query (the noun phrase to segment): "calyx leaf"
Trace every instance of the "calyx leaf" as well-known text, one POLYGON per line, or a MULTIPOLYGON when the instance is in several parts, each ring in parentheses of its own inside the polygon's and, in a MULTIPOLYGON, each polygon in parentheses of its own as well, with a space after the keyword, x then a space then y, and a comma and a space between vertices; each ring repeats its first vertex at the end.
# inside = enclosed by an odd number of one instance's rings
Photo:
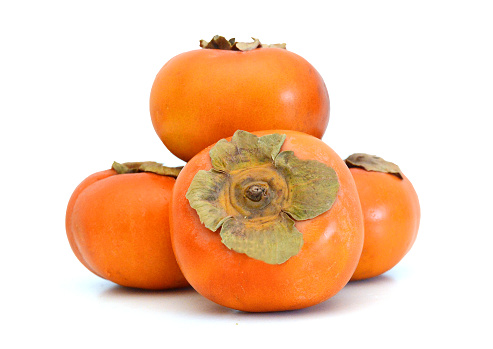
POLYGON ((303 244, 303 235, 296 229, 294 221, 283 212, 276 219, 260 224, 238 219, 232 219, 228 220, 223 224, 220 234, 223 243, 229 248, 239 253, 243 253, 252 258, 263 261, 269 264, 281 264, 287 261, 289 258, 298 254, 303 244))
POLYGON ((260 40, 252 37, 253 42, 237 42, 234 37, 229 40, 222 36, 216 35, 209 41, 200 40, 200 47, 207 49, 216 49, 236 51, 248 51, 253 50, 259 48, 277 48, 286 49, 286 43, 273 44, 269 45, 261 44, 260 40))
POLYGON ((183 167, 168 167, 156 162, 150 161, 144 162, 129 162, 123 163, 113 162, 112 167, 118 174, 122 174, 144 172, 149 172, 154 173, 159 175, 168 176, 176 178, 180 172, 183 167))
POLYGON ((215 231, 220 227, 229 216, 226 210, 226 204, 224 201, 224 189, 227 179, 227 175, 223 173, 211 170, 209 171, 200 170, 195 176, 186 194, 186 196, 192 208, 196 210, 201 222, 210 230, 215 231))
POLYGON ((230 143, 224 139, 220 140, 209 152, 213 168, 218 171, 222 171, 227 172, 249 167, 272 163, 275 158, 278 154, 286 137, 286 135, 274 134, 258 137, 246 131, 238 130, 233 136, 230 143))
POLYGON ((296 220, 304 220, 311 219, 329 210, 337 198, 337 194, 339 189, 339 182, 335 170, 322 163, 315 160, 301 160, 294 156, 293 151, 284 151, 277 156, 276 161, 276 166, 284 175, 288 184, 289 194, 283 210, 296 220))
POLYGON ((349 156, 345 161, 346 165, 350 168, 361 168, 367 171, 373 171, 377 172, 388 173, 397 176, 398 178, 403 179, 403 175, 399 167, 395 164, 391 162, 386 161, 378 156, 371 155, 364 153, 356 153, 349 156))

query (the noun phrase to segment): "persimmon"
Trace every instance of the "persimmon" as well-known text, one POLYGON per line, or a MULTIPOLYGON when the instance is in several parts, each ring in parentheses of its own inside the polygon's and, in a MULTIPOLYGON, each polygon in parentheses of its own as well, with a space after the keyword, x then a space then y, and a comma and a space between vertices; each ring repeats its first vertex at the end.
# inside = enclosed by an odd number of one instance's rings
POLYGON ((169 230, 169 207, 173 188, 179 169, 165 167, 153 162, 120 164, 114 163, 111 169, 95 173, 88 177, 76 188, 69 201, 66 214, 66 232, 71 247, 75 255, 84 266, 98 276, 123 286, 155 290, 189 286, 176 262, 172 249, 169 230))
POLYGON ((363 211, 365 232, 364 245, 361 257, 353 276, 352 280, 366 279, 380 275, 397 265, 413 246, 417 236, 420 219, 420 207, 417 193, 409 180, 394 163, 388 162, 379 157, 361 153, 351 155, 345 160, 355 181, 363 211))
POLYGON ((343 288, 353 274, 359 259, 363 244, 363 218, 354 181, 345 163, 333 150, 318 138, 297 131, 285 130, 253 132, 237 131, 232 138, 223 139, 194 156, 183 168, 175 184, 171 208, 171 239, 177 262, 188 281, 200 294, 221 305, 238 310, 254 312, 283 311, 308 307, 326 300, 343 288))
POLYGON ((321 76, 311 64, 300 56, 285 49, 285 45, 262 45, 257 39, 252 43, 240 43, 217 36, 209 42, 201 41, 202 49, 194 50, 177 55, 166 63, 158 73, 152 86, 150 97, 150 114, 155 131, 167 148, 180 159, 187 161, 204 148, 222 139, 230 136, 238 129, 249 131, 276 129, 296 130, 321 138, 328 125, 330 104, 328 92, 321 76))

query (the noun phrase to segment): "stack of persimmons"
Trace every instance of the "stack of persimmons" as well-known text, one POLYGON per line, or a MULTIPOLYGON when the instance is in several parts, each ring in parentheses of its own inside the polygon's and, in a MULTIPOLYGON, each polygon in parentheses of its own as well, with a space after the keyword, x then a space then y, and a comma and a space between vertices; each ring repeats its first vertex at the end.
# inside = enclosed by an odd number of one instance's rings
POLYGON ((329 121, 329 96, 322 78, 312 65, 298 55, 286 50, 285 44, 265 45, 256 40, 245 43, 216 36, 210 41, 200 41, 201 49, 180 54, 166 63, 157 75, 151 90, 150 113, 155 131, 169 151, 187 163, 183 168, 171 168, 155 162, 113 163, 112 168, 91 175, 76 188, 68 204, 66 215, 66 232, 73 251, 82 264, 95 274, 122 286, 153 290, 192 287, 200 294, 223 306, 249 312, 283 311, 308 307, 327 300, 341 290, 349 281, 375 277, 394 267, 410 249, 416 238, 420 216, 419 202, 413 187, 397 166, 378 157, 362 153, 354 154, 343 160, 321 140, 329 121))

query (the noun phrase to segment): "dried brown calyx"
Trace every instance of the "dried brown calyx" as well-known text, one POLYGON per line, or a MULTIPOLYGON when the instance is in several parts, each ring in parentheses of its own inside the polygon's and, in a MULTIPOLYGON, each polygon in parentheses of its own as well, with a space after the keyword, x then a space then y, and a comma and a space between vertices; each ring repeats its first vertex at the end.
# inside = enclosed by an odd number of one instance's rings
POLYGON ((336 172, 328 166, 315 160, 302 160, 297 158, 292 151, 280 151, 286 135, 272 134, 259 137, 241 130, 235 133, 231 141, 221 140, 209 151, 213 169, 198 171, 191 183, 186 195, 191 207, 195 209, 202 223, 213 232, 221 227, 220 235, 224 244, 230 249, 270 264, 281 264, 300 252, 303 243, 303 235, 295 228, 295 220, 305 220, 314 218, 330 209, 336 199, 339 188, 339 183, 336 172))
POLYGON ((146 162, 129 162, 123 163, 113 162, 112 167, 118 174, 123 174, 143 172, 148 172, 164 176, 168 176, 176 178, 183 167, 168 167, 156 162, 148 161, 146 162))
POLYGON ((349 156, 345 161, 346 165, 350 168, 361 168, 367 171, 372 171, 377 172, 388 173, 396 176, 401 179, 403 179, 403 175, 399 167, 395 164, 391 162, 386 161, 380 157, 363 153, 356 153, 349 156))
POLYGON ((222 36, 216 35, 209 41, 204 40, 200 40, 200 47, 207 49, 215 49, 237 51, 248 51, 253 50, 259 48, 277 48, 286 49, 286 43, 272 44, 268 45, 260 43, 259 39, 253 38, 254 42, 236 42, 235 38, 232 38, 229 40, 222 36))

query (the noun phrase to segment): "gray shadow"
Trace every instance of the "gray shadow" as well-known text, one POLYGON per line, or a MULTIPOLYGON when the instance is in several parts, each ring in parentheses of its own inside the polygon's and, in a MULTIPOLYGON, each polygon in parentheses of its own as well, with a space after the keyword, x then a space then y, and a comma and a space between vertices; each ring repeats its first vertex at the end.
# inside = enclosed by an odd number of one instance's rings
POLYGON ((396 281, 389 275, 381 275, 370 279, 350 282, 337 294, 331 298, 319 304, 303 309, 270 313, 251 313, 230 309, 215 303, 202 296, 190 287, 178 289, 159 291, 152 291, 130 288, 117 285, 113 285, 101 292, 100 299, 107 302, 118 302, 134 308, 170 313, 171 312, 182 315, 202 316, 207 315, 239 319, 271 318, 277 320, 290 319, 294 316, 298 318, 320 316, 328 316, 351 312, 376 303, 389 293, 396 281))
POLYGON ((100 293, 100 299, 107 302, 117 302, 133 308, 141 308, 161 312, 175 312, 181 314, 210 314, 214 315, 228 313, 229 309, 218 305, 202 296, 191 287, 167 290, 161 290, 157 291, 137 289, 116 285, 112 286, 100 293))
POLYGON ((295 310, 270 313, 251 313, 235 311, 237 316, 244 319, 252 317, 272 317, 277 320, 285 318, 290 320, 293 316, 299 318, 308 317, 312 318, 318 316, 323 316, 323 317, 347 313, 358 310, 362 308, 376 303, 386 294, 388 294, 390 290, 395 283, 395 279, 388 275, 382 275, 369 279, 349 282, 344 288, 331 298, 319 304, 307 308, 295 310))
POLYGON ((396 284, 396 280, 391 275, 379 275, 379 276, 364 280, 350 281, 340 292, 330 299, 322 303, 320 307, 326 307, 326 311, 332 313, 345 313, 360 309, 364 307, 372 305, 384 298, 396 284))

